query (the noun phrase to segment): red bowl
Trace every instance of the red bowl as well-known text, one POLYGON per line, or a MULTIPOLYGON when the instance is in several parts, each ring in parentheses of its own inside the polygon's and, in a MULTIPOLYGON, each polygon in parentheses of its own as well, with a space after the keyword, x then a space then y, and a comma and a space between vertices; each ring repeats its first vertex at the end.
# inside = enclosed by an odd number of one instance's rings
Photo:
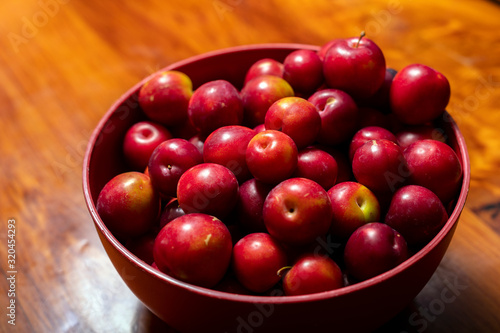
MULTIPOLYGON (((112 177, 124 171, 125 162, 121 152, 121 144, 125 133, 131 125, 145 118, 137 103, 139 90, 148 77, 127 92, 108 110, 95 129, 88 145, 84 161, 83 178, 83 189, 86 202, 102 244, 116 269, 131 291, 155 314, 175 329, 184 332, 274 332, 278 331, 301 332, 309 331, 320 332, 364 332, 373 330, 388 321, 412 301, 432 276, 447 250, 466 200, 470 179, 470 164, 464 139, 453 119, 446 113, 440 124, 448 136, 450 144, 460 158, 464 171, 461 191, 448 221, 439 233, 417 253, 394 269, 368 280, 336 290, 304 296, 253 296, 232 294, 199 287, 183 282, 157 271, 127 250, 109 231, 97 213, 96 203, 99 192, 112 177)), ((281 61, 292 51, 301 48, 319 50, 316 46, 296 44, 268 44, 237 47, 204 54, 170 65, 162 70, 178 70, 185 73, 192 79, 194 88, 210 80, 225 79, 241 89, 246 70, 256 61, 266 57, 281 61)))

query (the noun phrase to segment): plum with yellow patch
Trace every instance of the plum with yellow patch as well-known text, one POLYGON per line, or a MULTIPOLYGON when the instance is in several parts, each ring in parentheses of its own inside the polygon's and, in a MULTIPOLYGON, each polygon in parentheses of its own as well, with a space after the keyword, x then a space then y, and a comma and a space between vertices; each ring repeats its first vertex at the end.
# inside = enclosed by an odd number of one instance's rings
POLYGON ((249 126, 254 127, 260 124, 264 123, 266 114, 270 106, 276 101, 282 98, 287 97, 294 96, 294 92, 293 89, 287 81, 280 77, 272 75, 260 75, 247 82, 241 91, 241 96, 244 108, 244 123, 249 126))
POLYGON ((298 97, 285 97, 273 103, 266 113, 265 122, 265 128, 268 130, 278 130, 290 136, 294 141, 298 149, 304 148, 314 143, 318 135, 321 128, 321 118, 315 106, 305 99, 298 97))
POLYGON ((178 71, 161 71, 151 77, 141 88, 139 92, 138 101, 141 108, 149 119, 170 127, 183 124, 188 118, 188 107, 189 101, 193 93, 192 80, 185 74, 178 71))
POLYGON ((370 191, 367 187, 359 183, 350 181, 340 183, 332 187, 328 192, 332 205, 333 214, 331 228, 331 232, 334 236, 342 239, 346 239, 359 227, 370 222, 379 222, 381 215, 380 205, 377 198, 374 193, 370 191))
POLYGON ((153 253, 155 263, 160 271, 180 280, 200 286, 211 288, 221 281, 227 270, 231 259, 232 247, 231 235, 226 226, 217 217, 199 213, 193 213, 178 217, 163 227, 156 238, 153 253))
POLYGON ((149 176, 142 173, 133 171, 120 174, 111 179, 101 190, 97 200, 97 211, 100 217, 113 234, 120 238, 125 238, 133 236, 139 236, 150 230, 156 221, 160 213, 160 196, 153 186, 149 176))

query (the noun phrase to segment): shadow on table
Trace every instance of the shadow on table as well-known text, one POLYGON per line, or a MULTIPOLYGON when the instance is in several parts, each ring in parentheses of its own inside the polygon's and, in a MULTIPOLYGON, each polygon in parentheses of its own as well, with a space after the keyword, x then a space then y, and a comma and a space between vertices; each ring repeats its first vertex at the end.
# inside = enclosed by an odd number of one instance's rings
POLYGON ((419 332, 418 327, 412 326, 409 320, 413 313, 416 313, 417 305, 415 301, 414 301, 393 318, 391 320, 372 333, 415 333, 419 332))
POLYGON ((164 322, 150 311, 146 307, 139 303, 137 310, 136 315, 133 322, 133 328, 130 332, 137 333, 180 333, 173 329, 164 322))
MULTIPOLYGON (((180 333, 170 327, 145 307, 143 305, 139 304, 134 321, 134 325, 131 332, 138 333, 180 333)), ((408 318, 415 310, 416 305, 412 303, 389 322, 373 333, 415 333, 419 331, 416 328, 409 325, 408 318)))

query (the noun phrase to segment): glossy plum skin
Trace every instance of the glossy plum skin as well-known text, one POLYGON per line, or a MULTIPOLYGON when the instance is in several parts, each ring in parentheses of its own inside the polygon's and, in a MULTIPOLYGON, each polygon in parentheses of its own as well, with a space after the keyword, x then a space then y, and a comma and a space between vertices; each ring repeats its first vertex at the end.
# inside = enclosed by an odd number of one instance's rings
POLYGON ((358 228, 365 224, 372 222, 380 222, 381 210, 377 197, 368 188, 361 184, 356 182, 344 182, 336 185, 328 190, 328 194, 331 200, 333 213, 332 217, 331 234, 341 239, 348 239, 351 234, 358 228))
POLYGON ((263 182, 270 184, 276 184, 290 177, 296 168, 298 160, 298 150, 293 140, 287 135, 279 131, 271 130, 266 130, 254 136, 249 142, 246 153, 246 159, 247 165, 250 171, 255 178, 263 182))
POLYGON ((301 256, 283 278, 283 288, 286 296, 290 296, 311 294, 336 289, 343 287, 343 275, 341 270, 337 264, 329 257, 310 254, 301 256))
POLYGON ((203 157, 197 148, 191 143, 183 139, 171 139, 160 143, 153 152, 149 160, 148 171, 154 186, 161 194, 167 197, 177 197, 177 185, 180 177, 185 171, 194 166, 203 162, 203 157))
POLYGON ((268 58, 264 58, 255 62, 248 70, 245 77, 244 84, 248 83, 252 79, 259 76, 264 75, 270 75, 279 77, 283 77, 283 69, 284 67, 282 63, 276 60, 268 58))
POLYGON ((238 241, 233 248, 232 266, 235 274, 239 282, 246 288, 257 293, 262 293, 270 289, 281 279, 277 273, 281 268, 287 265, 287 259, 285 251, 275 238, 266 233, 252 233, 247 235, 238 241))
POLYGON ((393 196, 387 213, 384 222, 401 233, 409 245, 423 244, 431 240, 448 220, 448 215, 445 208, 439 198, 431 191, 424 187, 416 185, 408 185, 399 189, 393 196))
POLYGON ((203 154, 204 142, 206 138, 207 137, 203 136, 202 135, 197 133, 197 134, 191 137, 188 141, 194 145, 199 151, 203 156, 203 154))
POLYGON ((400 147, 404 149, 416 141, 428 139, 440 141, 444 143, 446 142, 446 136, 443 130, 429 125, 419 125, 415 126, 406 126, 396 133, 397 142, 400 147))
POLYGON ((367 38, 352 37, 337 42, 332 45, 326 53, 323 62, 324 77, 328 87, 344 91, 356 99, 368 98, 374 95, 382 85, 385 79, 386 64, 384 56, 381 50, 374 42, 367 38))
POLYGON ((298 162, 297 167, 292 177, 296 178, 298 177, 310 179, 316 182, 326 190, 330 189, 336 182, 338 171, 337 161, 327 152, 315 147, 309 147, 298 152, 298 162))
POLYGON ((265 126, 266 130, 276 130, 281 131, 291 137, 295 143, 298 149, 304 148, 309 145, 315 142, 321 128, 321 118, 315 106, 305 99, 297 97, 285 97, 272 104, 268 110, 265 117, 265 126))
POLYGON ((187 112, 189 101, 193 93, 193 89, 191 79, 184 73, 177 71, 163 71, 156 74, 148 81, 143 85, 139 91, 138 102, 142 109, 149 119, 160 123, 168 127, 182 125, 188 118, 187 112))
POLYGON ((247 126, 254 127, 260 124, 264 123, 267 111, 272 104, 281 98, 294 96, 294 92, 293 89, 288 82, 283 79, 283 78, 271 75, 262 75, 257 77, 256 77, 246 83, 241 91, 241 96, 244 109, 244 122, 247 126))
POLYGON ((334 89, 325 89, 316 92, 307 100, 315 105, 319 112, 321 119, 321 129, 318 138, 318 142, 327 145, 336 145, 345 142, 351 138, 358 128, 358 107, 352 98, 346 93, 340 90, 334 89))
POLYGON ((416 142, 407 147, 404 151, 404 155, 408 165, 410 176, 409 180, 411 184, 424 186, 434 192, 441 200, 446 205, 457 195, 460 188, 463 173, 461 163, 453 149, 446 144, 436 140, 425 139, 416 142))
POLYGON ((360 281, 365 280, 385 272, 397 266, 408 258, 408 251, 405 239, 395 230, 383 223, 373 222, 362 226, 355 231, 350 237, 346 244, 344 252, 344 261, 348 272, 351 276, 360 281))
POLYGON ((129 165, 136 171, 142 171, 147 167, 151 155, 155 148, 162 142, 172 138, 170 131, 160 124, 149 121, 142 121, 132 125, 125 135, 123 142, 123 153, 129 165))
POLYGON ((388 130, 384 128, 376 126, 370 126, 368 127, 364 127, 357 131, 353 137, 350 144, 349 149, 349 158, 352 160, 357 149, 370 140, 385 139, 393 142, 398 143, 396 136, 388 130))
POLYGON ((268 195, 265 201, 263 209, 263 214, 264 222, 269 233, 274 237, 285 244, 296 245, 304 245, 312 242, 319 237, 324 236, 328 231, 331 225, 332 211, 331 203, 327 192, 318 184, 311 180, 303 178, 291 178, 282 182, 274 188, 268 195))
POLYGON ((133 171, 120 174, 111 179, 103 188, 99 194, 96 205, 97 211, 103 221, 113 234, 119 237, 136 237, 147 232, 156 222, 160 212, 160 198, 157 191, 153 187, 152 183, 149 177, 142 173, 133 171))
POLYGON ((314 92, 323 82, 323 64, 317 53, 311 50, 302 49, 304 50, 297 50, 290 53, 283 61, 283 78, 288 82, 289 82, 295 92, 297 92, 306 94, 314 92))
POLYGON ((240 185, 240 188, 238 200, 236 207, 236 213, 237 223, 245 230, 249 232, 266 232, 267 230, 264 223, 263 216, 263 208, 265 200, 270 191, 272 190, 273 186, 259 181, 254 178, 252 178, 240 185))
POLYGON ((352 165, 353 174, 358 182, 364 185, 374 192, 388 193, 393 192, 404 184, 408 176, 408 166, 402 151, 398 145, 391 141, 383 139, 373 140, 367 142, 356 150, 353 158, 352 165))
POLYGON ((341 40, 342 39, 334 39, 330 40, 321 46, 320 51, 319 49, 317 53, 319 57, 322 61, 323 61, 326 54, 331 47, 337 42, 341 40))
POLYGON ((256 134, 260 133, 261 132, 266 130, 264 122, 263 124, 258 125, 253 128, 256 134))
POLYGON ((397 117, 402 122, 409 125, 421 125, 426 123, 435 119, 443 113, 450 99, 450 86, 448 81, 444 75, 427 66, 419 64, 412 64, 405 67, 397 73, 392 82, 390 93, 390 102, 392 111, 397 117))
POLYGON ((180 207, 187 213, 202 213, 215 216, 222 219, 228 215, 232 210, 237 202, 239 187, 237 179, 229 169, 221 165, 213 163, 203 163, 193 167, 188 170, 180 177, 177 188, 177 196, 180 207))
POLYGON ((346 152, 342 148, 323 145, 318 144, 311 147, 320 149, 326 152, 334 158, 337 164, 337 169, 338 171, 336 181, 337 184, 342 182, 349 181, 353 179, 352 168, 352 164, 348 157, 346 152))
POLYGON ((180 216, 169 223, 161 230, 156 238, 153 252, 155 262, 159 270, 173 277, 196 285, 210 288, 215 286, 224 276, 230 263, 232 251, 231 236, 227 228, 221 221, 214 217, 206 214, 193 213, 180 216))
POLYGON ((186 214, 179 205, 177 198, 173 198, 166 204, 162 211, 160 218, 160 222, 159 226, 161 230, 166 224, 170 222, 176 218, 186 214))
POLYGON ((205 83, 195 90, 189 102, 188 111, 189 118, 193 125, 204 135, 208 135, 219 127, 233 125, 240 125, 243 119, 243 104, 239 93, 235 87, 229 82, 224 80, 216 80, 205 83))
POLYGON ((255 134, 255 130, 242 126, 234 125, 221 127, 210 134, 205 141, 203 154, 204 162, 221 164, 231 170, 237 178, 239 183, 241 183, 249 179, 251 175, 246 163, 246 152, 248 144, 255 134))

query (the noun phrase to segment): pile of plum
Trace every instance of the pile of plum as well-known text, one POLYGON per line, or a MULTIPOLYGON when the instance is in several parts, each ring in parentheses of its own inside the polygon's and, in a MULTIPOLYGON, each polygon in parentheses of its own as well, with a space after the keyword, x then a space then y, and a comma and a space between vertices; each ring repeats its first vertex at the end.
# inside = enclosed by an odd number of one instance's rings
POLYGON ((261 59, 248 68, 242 90, 225 80, 208 81, 194 90, 190 78, 180 71, 160 71, 150 78, 139 91, 139 105, 148 119, 134 124, 123 138, 123 153, 130 171, 117 175, 104 186, 97 199, 97 211, 111 232, 140 258, 167 275, 195 285, 235 293, 266 295, 277 288, 287 295, 300 295, 332 290, 376 276, 397 266, 434 237, 447 221, 461 186, 462 166, 454 150, 447 144, 445 132, 435 125, 449 102, 450 86, 444 75, 426 65, 410 64, 398 72, 387 67, 382 51, 374 42, 362 36, 329 41, 317 52, 305 49, 293 51, 281 62, 269 58, 261 59))

